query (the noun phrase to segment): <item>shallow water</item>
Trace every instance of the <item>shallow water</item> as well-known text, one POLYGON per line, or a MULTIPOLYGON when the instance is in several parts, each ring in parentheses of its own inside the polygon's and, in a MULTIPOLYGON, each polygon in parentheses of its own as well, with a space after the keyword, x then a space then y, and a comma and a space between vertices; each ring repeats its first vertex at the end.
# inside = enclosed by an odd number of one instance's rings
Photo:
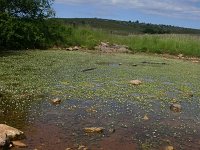
POLYGON ((7 64, 1 64, 0 77, 0 85, 1 89, 0 94, 0 118, 1 122, 20 129, 25 132, 26 137, 23 141, 28 145, 28 149, 51 150, 71 148, 77 150, 82 144, 92 150, 119 150, 123 149, 130 150, 162 150, 165 146, 170 145, 179 150, 200 150, 200 100, 198 76, 200 75, 199 64, 194 65, 189 62, 183 62, 179 60, 171 60, 167 61, 168 65, 152 64, 133 66, 129 64, 141 64, 142 61, 150 59, 150 62, 164 62, 165 59, 149 56, 136 56, 124 55, 108 56, 110 55, 101 56, 82 53, 54 52, 46 52, 31 52, 25 55, 23 59, 16 59, 23 56, 12 56, 10 63, 14 60, 18 60, 20 65, 8 68, 8 58, 4 58, 7 64), (87 134, 82 130, 86 127, 103 127, 104 131, 100 134, 87 134), (171 103, 180 103, 183 110, 179 113, 175 113, 169 110, 171 103), (132 79, 139 79, 143 81, 142 85, 136 87, 132 86, 128 83, 132 79), (53 105, 50 101, 58 96, 62 101, 60 105, 53 105), (81 70, 95 67, 96 69, 85 72, 81 70), (22 64, 24 59, 30 60, 30 62, 22 64), (146 114, 148 120, 143 119, 146 114), (52 65, 50 59, 54 59, 52 65), (44 56, 47 56, 44 61, 44 56))
MULTIPOLYGON (((84 145, 91 149, 141 149, 148 146, 151 149, 162 149, 163 146, 168 145, 172 145, 177 149, 192 149, 196 150, 200 148, 199 138, 200 128, 200 114, 198 111, 200 107, 199 104, 182 103, 184 110, 180 113, 174 113, 170 111, 168 104, 164 109, 160 109, 162 104, 151 102, 153 106, 152 109, 147 111, 144 107, 137 103, 127 101, 122 103, 111 100, 81 100, 71 99, 63 100, 60 105, 52 105, 50 101, 44 99, 41 103, 33 105, 26 114, 25 120, 22 128, 25 133, 27 138, 23 141, 28 145, 28 149, 61 149, 72 148, 77 149, 80 145, 84 145), (82 130, 86 127, 101 127, 105 128, 103 134, 87 134, 82 130), (143 118, 145 114, 148 116, 149 120, 144 120, 143 118), (111 131, 115 129, 115 132, 111 131)), ((19 120, 14 116, 9 117, 14 122, 19 120)), ((17 116, 22 114, 14 114, 17 116)))

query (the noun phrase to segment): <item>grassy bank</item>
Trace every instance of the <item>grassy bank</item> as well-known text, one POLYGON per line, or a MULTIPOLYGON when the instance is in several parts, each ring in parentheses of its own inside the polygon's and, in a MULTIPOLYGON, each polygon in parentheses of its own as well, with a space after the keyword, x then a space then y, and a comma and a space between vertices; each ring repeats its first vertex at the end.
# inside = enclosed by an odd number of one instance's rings
POLYGON ((93 29, 89 27, 81 27, 73 28, 69 27, 71 31, 69 32, 71 32, 70 36, 67 37, 67 45, 79 45, 87 48, 92 49, 102 41, 126 45, 133 51, 136 52, 162 53, 166 53, 176 55, 181 53, 185 55, 191 56, 195 56, 199 57, 200 55, 200 36, 196 35, 190 35, 174 34, 152 35, 147 34, 143 35, 137 35, 121 36, 108 33, 102 30, 93 29))

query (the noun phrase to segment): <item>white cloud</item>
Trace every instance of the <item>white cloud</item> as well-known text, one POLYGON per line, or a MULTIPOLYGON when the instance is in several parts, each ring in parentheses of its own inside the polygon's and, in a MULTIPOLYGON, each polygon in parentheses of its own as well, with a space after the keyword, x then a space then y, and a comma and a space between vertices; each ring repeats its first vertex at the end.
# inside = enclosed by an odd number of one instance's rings
POLYGON ((200 20, 200 6, 197 5, 199 1, 200 0, 55 0, 56 3, 75 4, 92 4, 97 5, 102 8, 107 6, 114 7, 120 7, 130 9, 136 9, 144 12, 148 14, 153 14, 167 16, 179 18, 195 19, 200 20))

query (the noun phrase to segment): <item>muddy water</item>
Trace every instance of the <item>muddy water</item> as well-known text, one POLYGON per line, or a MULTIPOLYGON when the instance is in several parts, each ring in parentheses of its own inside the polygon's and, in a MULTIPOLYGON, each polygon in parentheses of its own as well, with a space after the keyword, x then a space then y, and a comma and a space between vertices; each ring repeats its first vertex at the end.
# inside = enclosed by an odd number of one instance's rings
POLYGON ((129 150, 140 149, 162 149, 167 145, 172 145, 177 149, 188 149, 196 150, 200 149, 200 114, 198 110, 200 107, 198 103, 182 103, 184 110, 180 113, 174 113, 169 110, 169 104, 164 102, 164 109, 159 102, 149 102, 153 105, 151 110, 147 110, 147 108, 136 102, 117 102, 113 100, 103 100, 99 99, 93 100, 64 99, 60 105, 52 105, 50 101, 51 98, 44 98, 42 101, 32 104, 21 119, 14 116, 21 116, 22 112, 15 112, 15 114, 1 114, 1 119, 5 115, 10 115, 6 122, 16 125, 25 132, 27 138, 23 141, 28 145, 27 149, 50 150, 64 150, 67 148, 77 149, 82 145, 83 145, 90 149, 95 150, 105 149, 106 150, 118 150, 125 149, 129 150), (86 127, 103 127, 105 131, 101 134, 86 134, 82 129, 86 127), (148 116, 149 120, 143 120, 144 115, 148 116), (21 123, 18 122, 20 119, 21 123))

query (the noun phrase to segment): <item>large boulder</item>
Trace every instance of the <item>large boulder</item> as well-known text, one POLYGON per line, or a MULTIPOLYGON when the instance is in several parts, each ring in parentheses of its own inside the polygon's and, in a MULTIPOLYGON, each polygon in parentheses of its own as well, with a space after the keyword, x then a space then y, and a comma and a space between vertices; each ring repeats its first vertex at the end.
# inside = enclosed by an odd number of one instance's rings
POLYGON ((8 145, 9 145, 10 141, 12 140, 16 140, 23 139, 25 137, 23 132, 17 129, 4 124, 0 124, 0 147, 4 147, 8 145))

